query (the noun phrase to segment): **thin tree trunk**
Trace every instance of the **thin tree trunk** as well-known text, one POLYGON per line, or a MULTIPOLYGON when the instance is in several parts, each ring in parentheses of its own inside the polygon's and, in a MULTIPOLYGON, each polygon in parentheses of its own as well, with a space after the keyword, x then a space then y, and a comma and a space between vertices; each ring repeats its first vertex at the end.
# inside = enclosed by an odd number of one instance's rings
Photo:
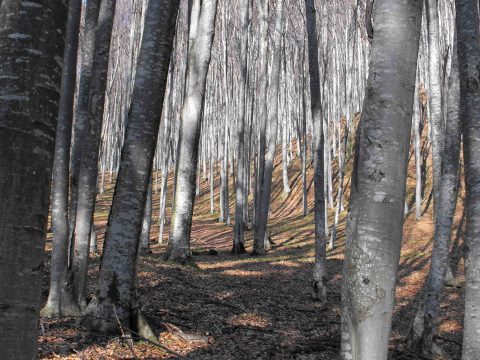
POLYGON ((310 81, 311 105, 312 119, 314 132, 313 137, 314 149, 313 153, 314 165, 314 211, 315 233, 315 262, 313 272, 313 295, 321 304, 325 304, 327 300, 326 246, 325 223, 325 216, 326 212, 324 188, 325 181, 324 170, 324 145, 321 96, 320 87, 320 80, 318 58, 318 46, 316 26, 316 12, 314 0, 305 0, 307 28, 310 81))
POLYGON ((430 119, 432 138, 433 185, 434 215, 436 216, 440 193, 440 187, 441 183, 443 150, 445 134, 444 123, 444 118, 442 112, 442 100, 440 58, 439 28, 438 9, 438 0, 425 0, 427 17, 428 33, 429 65, 429 91, 430 119))
POLYGON ((279 105, 279 94, 281 65, 283 26, 283 0, 278 0, 276 7, 276 22, 273 36, 274 46, 270 87, 271 87, 270 110, 268 117, 269 126, 268 137, 267 152, 265 158, 265 166, 263 179, 260 191, 259 206, 257 215, 258 221, 257 227, 255 228, 254 241, 256 245, 254 248, 254 254, 265 254, 266 250, 266 243, 267 225, 269 212, 272 182, 272 178, 276 145, 279 105))
POLYGON ((61 92, 58 115, 53 170, 51 216, 53 235, 52 246, 50 286, 48 300, 41 312, 41 316, 48 317, 75 316, 81 314, 73 299, 71 276, 69 269, 69 234, 68 211, 69 179, 70 148, 72 129, 73 108, 76 79, 76 70, 79 30, 81 14, 81 0, 71 0, 69 4, 61 85, 61 92))
POLYGON ((480 151, 480 126, 479 122, 480 106, 480 80, 478 76, 478 65, 480 61, 480 31, 478 2, 474 0, 456 0, 458 52, 459 69, 460 76, 461 112, 463 127, 466 196, 466 231, 464 243, 465 281, 465 307, 463 341, 462 360, 475 360, 480 358, 480 287, 478 283, 480 276, 480 190, 478 185, 480 170, 480 163, 477 158, 480 151))
POLYGON ((245 182, 245 153, 244 149, 245 133, 246 95, 247 69, 248 41, 248 32, 249 10, 250 0, 240 0, 240 29, 241 35, 240 56, 240 70, 238 115, 237 124, 237 142, 236 146, 237 168, 235 183, 236 197, 234 236, 234 240, 232 249, 232 253, 237 254, 245 253, 244 225, 244 216, 243 212, 245 206, 244 202, 245 182))
POLYGON ((352 360, 387 360, 391 327, 404 218, 404 205, 415 80, 423 1, 395 0, 376 1, 374 12, 375 31, 370 62, 370 73, 360 127, 357 131, 357 149, 351 188, 350 213, 347 228, 347 236, 342 295, 343 305, 341 358, 352 360))
MULTIPOLYGON (((165 0, 150 0, 146 14, 145 25, 132 99, 119 171, 113 201, 106 232, 104 248, 95 295, 87 309, 87 322, 89 326, 100 331, 119 331, 116 319, 129 328, 132 318, 139 315, 138 305, 135 297, 136 263, 138 244, 147 195, 161 116, 171 54, 179 1, 165 0)), ((146 328, 138 329, 138 333, 147 332, 147 338, 152 333, 146 328)))
POLYGON ((88 115, 82 149, 81 162, 79 174, 78 197, 78 204, 76 215, 74 239, 74 256, 72 265, 74 281, 74 299, 80 307, 82 311, 86 309, 86 282, 88 263, 90 232, 95 205, 98 169, 98 160, 100 140, 103 119, 108 66, 108 57, 115 10, 116 0, 102 0, 100 7, 95 39, 95 49, 92 68, 92 73, 89 93, 88 106, 85 111, 88 115))
POLYGON ((434 343, 434 339, 440 303, 440 297, 449 261, 448 262, 453 220, 457 201, 461 135, 462 128, 459 117, 460 88, 459 79, 457 50, 455 45, 454 50, 448 90, 448 118, 442 166, 442 176, 440 186, 440 197, 436 208, 435 229, 430 267, 426 285, 424 298, 413 322, 408 339, 410 347, 424 355, 441 354, 441 350, 434 343))
POLYGON ((208 67, 210 62, 217 6, 217 0, 203 0, 201 8, 197 34, 189 54, 189 60, 187 80, 188 85, 181 114, 181 125, 179 139, 177 165, 175 181, 174 201, 171 224, 171 230, 167 252, 164 258, 183 264, 191 260, 190 247, 190 241, 191 227, 196 188, 195 183, 195 177, 197 173, 199 141, 208 67))
POLYGON ((36 359, 39 311, 40 305, 46 229, 48 218, 50 184, 58 109, 58 90, 60 86, 61 64, 56 60, 63 55, 65 25, 67 14, 64 2, 50 1, 28 6, 17 0, 2 0, 0 7, 0 121, 0 198, 2 202, 0 209, 0 242, 2 246, 0 257, 0 357, 5 360, 36 359))

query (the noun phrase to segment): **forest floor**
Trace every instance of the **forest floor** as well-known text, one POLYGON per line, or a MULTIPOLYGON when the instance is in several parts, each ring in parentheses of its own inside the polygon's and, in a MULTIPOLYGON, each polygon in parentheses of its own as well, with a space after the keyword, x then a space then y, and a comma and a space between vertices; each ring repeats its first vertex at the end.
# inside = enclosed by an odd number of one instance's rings
MULTIPOLYGON (((230 254, 233 233, 231 225, 227 226, 218 222, 218 213, 210 214, 209 181, 202 179, 200 194, 196 201, 192 233, 192 249, 196 251, 215 249, 219 254, 194 256, 195 266, 182 267, 163 261, 165 246, 157 244, 158 224, 159 192, 154 194, 154 222, 152 226, 152 254, 141 258, 138 263, 138 292, 144 314, 162 344, 189 359, 336 359, 340 344, 340 294, 346 212, 342 212, 335 247, 328 251, 329 290, 327 308, 321 308, 311 297, 311 282, 313 258, 313 197, 312 170, 308 168, 309 208, 308 215, 303 217, 301 169, 296 156, 289 166, 291 193, 283 195, 281 164, 277 163, 274 178, 272 210, 269 223, 270 235, 275 244, 266 257, 236 256, 230 254)), ((427 183, 423 217, 417 221, 413 209, 406 217, 390 349, 390 359, 421 359, 418 355, 410 354, 402 343, 417 309, 428 270, 434 225, 429 197, 431 185, 427 183)), ((81 327, 76 319, 48 320, 42 318, 40 326, 39 359, 173 359, 177 357, 149 343, 137 342, 131 347, 120 337, 92 333, 81 327)), ((463 263, 461 251, 465 221, 463 209, 463 191, 461 191, 455 217, 452 267, 457 274, 458 286, 445 288, 443 293, 438 341, 453 359, 460 359, 462 335, 463 303, 463 263)), ((100 250, 113 191, 113 184, 107 184, 104 193, 99 195, 95 218, 100 250)), ((93 254, 89 274, 89 294, 93 293, 100 257, 93 254)), ((415 182, 414 164, 410 165, 407 199, 412 209, 415 182)), ((47 240, 47 257, 42 294, 43 302, 48 295, 50 244, 47 240)), ((218 210, 218 191, 219 179, 215 177, 215 206, 218 210)), ((246 232, 248 252, 252 247, 252 230, 246 232)), ((234 195, 230 186, 231 203, 233 214, 234 195)), ((350 187, 348 170, 344 188, 350 187)), ((170 177, 169 182, 169 205, 172 193, 170 177)), ((334 210, 329 213, 330 225, 333 221, 334 210)), ((167 241, 168 229, 168 221, 163 242, 167 241)))

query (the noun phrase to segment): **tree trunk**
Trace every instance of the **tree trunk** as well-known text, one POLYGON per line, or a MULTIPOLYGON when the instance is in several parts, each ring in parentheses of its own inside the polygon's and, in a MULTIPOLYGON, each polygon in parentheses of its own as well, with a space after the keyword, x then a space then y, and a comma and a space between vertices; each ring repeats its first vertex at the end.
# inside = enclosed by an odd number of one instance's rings
MULTIPOLYGON (((264 185, 265 163, 266 143, 267 111, 268 86, 267 82, 268 70, 268 22, 269 0, 264 0, 258 4, 259 28, 259 56, 260 60, 259 79, 259 112, 258 116, 259 122, 258 126, 259 136, 259 145, 257 159, 257 184, 255 192, 255 232, 260 225, 261 197, 261 190, 264 185)), ((265 252, 265 244, 264 237, 260 238, 254 236, 254 253, 261 254, 265 252)))
POLYGON ((75 227, 78 200, 78 194, 79 174, 82 157, 83 140, 88 136, 87 128, 88 106, 89 93, 93 62, 93 55, 95 48, 95 31, 98 19, 100 0, 89 0, 84 8, 85 14, 84 33, 81 51, 80 69, 77 99, 77 105, 75 109, 75 118, 73 138, 71 146, 70 167, 70 198, 69 221, 69 248, 72 244, 75 227))
POLYGON ((78 204, 75 223, 74 256, 72 265, 74 280, 74 299, 83 311, 86 307, 85 295, 86 289, 86 280, 88 263, 90 232, 95 205, 98 168, 99 145, 103 119, 108 66, 108 57, 115 10, 116 0, 102 0, 100 7, 95 39, 95 49, 92 68, 92 72, 87 109, 84 109, 88 115, 86 124, 85 137, 83 142, 79 175, 78 196, 78 204))
POLYGON ((69 4, 62 75, 57 127, 56 133, 53 169, 51 215, 53 237, 52 248, 49 297, 46 304, 41 312, 41 316, 48 317, 75 316, 81 314, 73 300, 73 296, 70 269, 68 209, 70 150, 72 129, 73 108, 76 79, 76 72, 78 41, 82 0, 71 0, 69 4))
POLYGON ((440 188, 442 172, 442 167, 443 148, 445 140, 444 118, 442 112, 442 100, 440 58, 440 54, 439 31, 440 33, 438 14, 438 0, 425 0, 427 13, 428 36, 429 62, 429 91, 430 119, 432 138, 433 183, 434 216, 436 216, 440 193, 440 188))
POLYGON ((140 255, 147 255, 151 253, 150 244, 150 233, 152 218, 152 179, 150 178, 148 185, 147 195, 145 203, 141 230, 139 242, 139 246, 138 251, 140 255))
POLYGON ((199 141, 207 75, 211 54, 217 6, 217 0, 204 0, 201 7, 197 35, 192 45, 189 55, 187 82, 187 89, 181 114, 181 125, 179 139, 177 165, 175 181, 174 201, 171 224, 171 232, 167 252, 164 258, 183 264, 190 261, 190 237, 196 186, 195 179, 197 173, 199 141))
POLYGON ((456 0, 458 55, 460 74, 461 112, 463 127, 465 176, 466 192, 466 231, 464 243, 465 283, 465 307, 462 360, 475 360, 480 358, 480 287, 478 283, 480 276, 480 260, 479 256, 480 250, 480 189, 478 185, 480 170, 480 163, 477 158, 480 151, 480 126, 479 122, 480 106, 480 92, 478 68, 480 61, 480 42, 478 1, 473 0, 456 0))
POLYGON ((0 7, 0 154, 0 198, 2 202, 0 209, 0 242, 2 246, 0 257, 0 358, 5 360, 36 359, 38 326, 45 243, 45 234, 48 216, 50 185, 58 107, 61 65, 57 60, 63 54, 65 22, 68 14, 64 2, 56 1, 31 2, 29 6, 19 0, 2 0, 0 7))
POLYGON ((258 223, 255 229, 254 240, 256 246, 254 248, 254 254, 262 254, 266 253, 265 244, 271 193, 273 168, 274 168, 274 161, 276 146, 277 129, 278 121, 280 76, 282 49, 283 23, 283 0, 278 0, 276 7, 276 22, 273 37, 274 44, 271 79, 270 83, 271 89, 270 96, 270 111, 268 117, 269 126, 268 137, 267 152, 265 158, 265 166, 263 179, 260 191, 258 214, 257 212, 258 223))
POLYGON ((412 324, 408 340, 409 346, 419 353, 427 356, 436 354, 440 351, 434 343, 441 294, 448 265, 451 234, 457 199, 460 155, 461 132, 462 128, 459 117, 460 88, 457 50, 455 45, 454 50, 448 92, 448 118, 442 166, 442 176, 440 186, 440 197, 436 208, 435 229, 430 267, 426 285, 424 298, 419 310, 412 324))
POLYGON ((147 195, 147 189, 151 173, 163 103, 163 98, 165 91, 179 1, 163 0, 150 0, 146 15, 144 36, 143 36, 135 82, 118 177, 106 232, 104 248, 95 295, 87 309, 87 321, 89 326, 100 331, 119 331, 116 319, 129 328, 131 319, 138 311, 135 297, 136 267, 137 250, 147 195))
POLYGON ((237 168, 235 186, 236 200, 234 234, 234 240, 232 250, 232 254, 240 254, 245 253, 244 225, 244 216, 243 212, 245 206, 244 202, 245 182, 245 152, 244 150, 245 132, 246 96, 247 68, 248 42, 248 32, 249 8, 250 0, 240 0, 240 35, 241 39, 240 50, 240 70, 239 93, 238 115, 237 126, 237 142, 236 146, 237 168))
POLYGON ((357 136, 357 149, 351 188, 350 213, 348 223, 342 294, 343 303, 341 359, 360 360, 387 360, 391 327, 404 218, 404 204, 416 70, 423 1, 387 0, 375 3, 374 16, 375 29, 370 64, 370 73, 360 127, 357 136))
POLYGON ((314 0, 305 0, 306 12, 308 46, 310 81, 311 107, 313 127, 314 131, 313 137, 314 147, 313 155, 314 163, 314 211, 315 233, 315 261, 313 273, 313 295, 321 304, 325 304, 327 299, 326 246, 325 223, 325 201, 324 186, 325 182, 324 171, 324 145, 321 94, 320 89, 320 80, 318 58, 318 49, 316 17, 316 12, 314 0))

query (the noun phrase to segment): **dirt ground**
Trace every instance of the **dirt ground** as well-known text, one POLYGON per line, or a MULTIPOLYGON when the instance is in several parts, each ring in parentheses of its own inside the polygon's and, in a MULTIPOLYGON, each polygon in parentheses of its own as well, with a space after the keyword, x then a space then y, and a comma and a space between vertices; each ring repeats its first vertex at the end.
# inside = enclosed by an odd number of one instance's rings
MULTIPOLYGON (((200 195, 196 202, 192 233, 192 249, 198 251, 215 249, 219 254, 194 256, 196 266, 180 267, 162 260, 166 245, 152 244, 152 254, 140 259, 138 265, 138 291, 143 311, 161 344, 189 359, 336 359, 340 343, 340 293, 346 212, 342 213, 335 248, 328 251, 329 303, 327 308, 321 309, 311 296, 311 276, 313 260, 313 191, 311 168, 308 172, 309 198, 309 213, 303 217, 301 173, 298 160, 294 159, 289 168, 291 192, 287 197, 282 192, 281 166, 277 164, 274 178, 272 210, 269 225, 274 246, 266 257, 234 256, 230 254, 233 229, 218 222, 218 213, 210 214, 209 182, 203 178, 200 195)), ((416 311, 428 270, 433 231, 432 208, 427 182, 423 217, 417 221, 413 210, 406 218, 390 349, 391 359, 420 359, 418 355, 410 354, 402 343, 416 311)), ((173 359, 177 357, 152 344, 138 342, 131 346, 121 337, 92 333, 81 327, 76 319, 48 320, 42 319, 40 326, 39 359, 173 359)), ((452 266, 459 280, 459 287, 447 287, 443 294, 438 341, 453 359, 460 359, 462 335, 463 301, 463 263, 461 259, 461 246, 465 223, 462 194, 459 201, 455 222, 452 266)), ((107 220, 113 185, 107 184, 105 192, 99 196, 95 219, 100 249, 107 220)), ((152 226, 152 242, 158 238, 159 192, 154 194, 154 222, 152 226)), ((90 266, 89 294, 93 292, 100 256, 94 254, 90 266)), ((44 302, 48 294, 49 263, 47 258, 42 295, 44 302)), ((414 176, 409 178, 407 199, 412 207, 414 176)), ((252 232, 247 230, 247 251, 251 250, 252 232)), ((218 177, 215 181, 215 205, 218 210, 218 177)), ((171 181, 169 181, 169 204, 171 204, 171 181)), ((348 175, 344 183, 347 190, 350 184, 348 175)), ((230 192, 233 213, 234 193, 230 192)), ((47 240, 47 255, 50 256, 50 244, 47 240)), ((332 224, 334 211, 330 209, 330 219, 332 224)), ((168 234, 168 221, 164 241, 168 234)), ((411 165, 410 174, 414 173, 411 165)))

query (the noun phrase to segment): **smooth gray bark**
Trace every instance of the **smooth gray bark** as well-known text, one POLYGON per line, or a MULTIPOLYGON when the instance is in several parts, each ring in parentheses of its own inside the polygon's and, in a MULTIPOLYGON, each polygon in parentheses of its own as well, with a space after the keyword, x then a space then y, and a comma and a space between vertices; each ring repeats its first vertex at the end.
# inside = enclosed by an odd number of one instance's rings
MULTIPOLYGON (((259 41, 259 56, 260 60, 259 79, 259 112, 258 117, 259 145, 257 157, 257 181, 255 193, 255 231, 260 225, 261 191, 264 185, 265 164, 266 144, 267 113, 268 65, 268 56, 267 52, 268 46, 268 22, 269 0, 264 0, 258 3, 259 41)), ((261 254, 265 252, 265 241, 264 237, 261 238, 254 236, 254 253, 261 254)))
POLYGON ((104 113, 105 93, 107 81, 107 76, 111 35, 116 4, 116 0, 102 0, 100 7, 95 37, 95 50, 93 59, 92 72, 87 109, 86 135, 83 141, 80 170, 79 171, 78 201, 75 224, 74 237, 74 255, 72 264, 74 284, 74 299, 83 311, 86 307, 86 281, 88 266, 89 244, 95 204, 98 170, 98 162, 100 139, 104 113))
POLYGON ((476 0, 456 0, 456 18, 458 46, 458 56, 460 75, 460 103, 463 128, 465 176, 466 192, 466 232, 464 242, 465 281, 465 307, 462 356, 462 360, 475 360, 480 358, 480 281, 480 189, 479 185, 480 163, 477 158, 480 153, 480 80, 479 75, 480 53, 480 30, 478 3, 476 0))
POLYGON ((137 250, 147 195, 161 115, 172 47, 179 1, 165 0, 149 0, 145 23, 145 29, 142 41, 125 138, 113 201, 106 232, 104 248, 95 295, 87 309, 87 321, 89 326, 100 331, 119 331, 116 319, 129 328, 132 320, 139 313, 138 304, 135 297, 136 269, 137 250))
POLYGON ((48 317, 74 316, 80 314, 79 309, 73 300, 73 292, 70 269, 68 207, 70 151, 72 129, 74 94, 75 93, 77 56, 82 0, 70 0, 69 5, 64 54, 60 96, 54 155, 51 206, 51 216, 53 237, 52 247, 49 296, 46 304, 41 312, 41 316, 48 317))
POLYGON ((36 358, 40 298, 44 261, 45 235, 48 215, 50 188, 61 75, 61 58, 63 53, 65 24, 67 17, 67 9, 63 1, 31 1, 27 4, 18 0, 2 0, 0 7, 0 196, 2 203, 0 210, 0 243, 2 247, 0 254, 0 358, 6 360, 28 360, 36 358))
POLYGON ((141 231, 140 235, 138 253, 141 255, 147 255, 151 253, 150 244, 150 234, 152 218, 152 180, 151 177, 148 184, 148 188, 147 195, 143 216, 141 231))
POLYGON ((316 17, 316 10, 314 0, 305 0, 308 44, 311 106, 312 118, 314 134, 313 136, 314 184, 314 211, 315 233, 315 262, 313 272, 313 295, 321 304, 325 304, 327 300, 326 247, 325 222, 325 217, 326 213, 324 187, 325 182, 324 173, 324 144, 321 95, 320 88, 320 79, 318 59, 318 47, 316 17))
POLYGON ((347 228, 347 240, 344 267, 342 297, 343 301, 341 358, 352 360, 383 360, 387 359, 403 228, 407 169, 416 72, 423 2, 407 0, 376 1, 374 11, 375 30, 370 61, 370 72, 360 126, 357 135, 357 149, 351 188, 350 211, 347 228))
POLYGON ((232 253, 237 254, 245 253, 244 224, 244 208, 246 204, 244 203, 245 183, 246 178, 245 175, 245 129, 246 97, 247 67, 248 43, 248 34, 249 8, 250 0, 240 0, 240 54, 240 68, 239 91, 238 116, 237 123, 236 166, 237 164, 235 183, 236 204, 235 211, 234 238, 232 249, 232 253))
POLYGON ((95 30, 97 25, 100 5, 100 0, 89 0, 84 8, 85 14, 83 39, 82 46, 80 50, 81 54, 78 85, 77 100, 75 111, 74 132, 72 138, 70 162, 70 188, 69 231, 70 242, 69 246, 72 246, 76 217, 78 201, 78 194, 79 174, 82 157, 82 150, 84 138, 89 137, 87 124, 88 112, 88 103, 93 61, 93 55, 95 48, 95 30))
POLYGON ((441 352, 434 343, 440 306, 440 297, 449 261, 450 242, 458 192, 461 134, 462 128, 459 115, 460 101, 460 88, 457 50, 455 46, 453 55, 448 92, 448 119, 446 128, 439 201, 436 208, 435 229, 430 267, 426 285, 424 298, 413 322, 408 340, 411 348, 424 355, 434 355, 441 352))
POLYGON ((265 155, 265 164, 263 180, 261 185, 258 206, 259 204, 257 215, 258 222, 254 234, 254 254, 264 254, 266 251, 265 247, 266 243, 267 226, 270 202, 272 183, 272 178, 276 145, 279 105, 279 99, 280 77, 282 49, 283 23, 284 14, 283 9, 283 0, 278 0, 276 7, 276 19, 273 37, 274 45, 271 76, 270 81, 270 110, 268 116, 268 136, 267 151, 265 155))
POLYGON ((434 214, 436 215, 440 194, 443 150, 445 134, 444 121, 442 110, 442 99, 440 57, 440 44, 439 35, 440 31, 438 13, 438 0, 425 0, 426 8, 428 32, 429 68, 429 93, 430 119, 432 138, 433 185, 434 205, 434 214))
POLYGON ((199 142, 207 76, 211 55, 211 50, 214 34, 214 28, 217 9, 217 0, 204 0, 201 6, 199 21, 195 39, 192 44, 189 53, 186 95, 181 113, 181 123, 178 148, 178 155, 176 165, 174 201, 172 213, 171 230, 167 252, 164 258, 183 264, 191 260, 190 247, 190 237, 196 186, 195 182, 197 173, 199 142))

